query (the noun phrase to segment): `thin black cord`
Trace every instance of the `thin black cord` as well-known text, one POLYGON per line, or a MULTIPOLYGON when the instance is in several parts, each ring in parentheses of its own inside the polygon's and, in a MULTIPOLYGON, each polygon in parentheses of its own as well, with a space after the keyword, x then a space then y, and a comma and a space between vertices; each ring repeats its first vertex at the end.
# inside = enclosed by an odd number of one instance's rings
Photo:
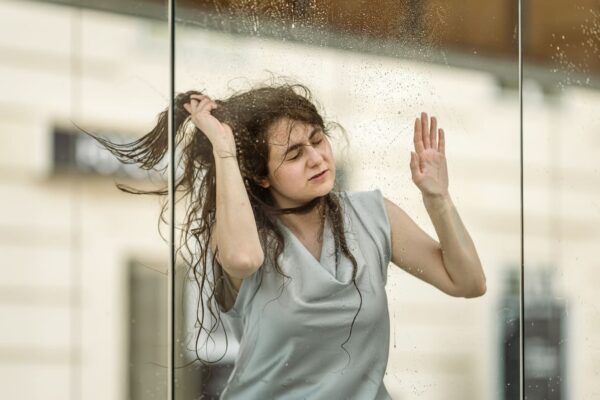
POLYGON ((174 66, 175 58, 175 0, 168 0, 168 22, 170 43, 169 44, 169 82, 170 104, 168 114, 168 122, 169 172, 168 190, 169 202, 169 219, 170 223, 169 238, 170 255, 169 260, 168 287, 168 372, 169 377, 167 387, 168 395, 168 399, 175 400, 175 321, 175 299, 174 301, 175 290, 175 189, 174 191, 176 166, 175 153, 175 72, 174 66))

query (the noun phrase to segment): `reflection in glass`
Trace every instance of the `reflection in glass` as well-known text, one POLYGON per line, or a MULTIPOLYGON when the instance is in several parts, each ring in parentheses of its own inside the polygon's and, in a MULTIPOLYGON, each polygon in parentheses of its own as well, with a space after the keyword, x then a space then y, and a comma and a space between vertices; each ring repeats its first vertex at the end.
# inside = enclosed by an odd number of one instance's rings
MULTIPOLYGON (((377 189, 404 209, 431 237, 437 237, 418 190, 411 181, 409 163, 414 119, 423 109, 439 117, 447 134, 451 193, 474 240, 486 270, 488 293, 482 298, 463 302, 452 298, 390 265, 386 289, 391 323, 389 357, 384 381, 392 398, 509 398, 518 386, 518 360, 518 343, 514 342, 518 318, 514 274, 519 264, 519 194, 518 113, 515 5, 500 1, 484 8, 476 2, 373 2, 366 8, 353 8, 350 2, 207 2, 177 1, 176 91, 198 90, 220 100, 282 75, 310 87, 327 119, 341 124, 349 135, 349 146, 343 140, 333 143, 337 169, 344 173, 340 189, 354 191, 377 189)), ((229 378, 240 347, 230 339, 236 335, 219 331, 196 341, 198 316, 210 314, 199 306, 195 281, 191 276, 176 297, 182 303, 184 320, 179 323, 182 350, 178 365, 195 362, 193 367, 179 369, 178 391, 185 398, 218 396, 229 378), (203 367, 197 356, 214 355, 220 361, 203 367)))
POLYGON ((600 355, 597 329, 600 323, 600 313, 597 306, 597 254, 599 210, 597 199, 599 164, 597 156, 600 96, 597 80, 600 64, 598 53, 600 46, 600 12, 597 2, 578 0, 570 2, 549 1, 543 4, 531 3, 524 15, 524 51, 525 57, 524 114, 525 256, 525 394, 528 399, 576 399, 593 398, 599 394, 600 355))

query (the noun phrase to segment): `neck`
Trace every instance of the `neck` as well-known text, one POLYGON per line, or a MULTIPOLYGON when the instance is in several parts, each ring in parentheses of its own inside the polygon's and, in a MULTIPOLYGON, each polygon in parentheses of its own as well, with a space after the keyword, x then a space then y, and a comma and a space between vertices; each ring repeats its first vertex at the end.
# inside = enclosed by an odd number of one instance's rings
POLYGON ((291 230, 298 235, 305 237, 309 235, 313 232, 319 234, 323 226, 324 218, 324 202, 322 201, 321 203, 307 213, 303 214, 284 214, 279 216, 282 223, 291 230))

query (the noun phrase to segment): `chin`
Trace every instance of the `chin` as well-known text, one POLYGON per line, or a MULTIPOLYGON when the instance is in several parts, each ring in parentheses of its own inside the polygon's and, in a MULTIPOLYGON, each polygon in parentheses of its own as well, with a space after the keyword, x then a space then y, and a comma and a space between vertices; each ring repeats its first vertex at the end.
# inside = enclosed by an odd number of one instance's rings
POLYGON ((320 196, 325 196, 331 192, 334 188, 334 181, 331 182, 331 183, 327 185, 323 185, 323 187, 319 188, 320 196))

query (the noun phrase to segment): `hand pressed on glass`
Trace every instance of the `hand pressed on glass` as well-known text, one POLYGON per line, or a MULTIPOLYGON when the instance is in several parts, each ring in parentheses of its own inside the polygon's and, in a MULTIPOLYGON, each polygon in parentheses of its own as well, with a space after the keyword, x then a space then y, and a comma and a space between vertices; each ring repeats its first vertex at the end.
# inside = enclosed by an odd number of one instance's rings
POLYGON ((431 125, 427 114, 423 112, 420 118, 416 118, 414 126, 414 140, 415 152, 411 152, 411 156, 410 167, 413 181, 421 191, 424 197, 443 197, 448 196, 448 172, 445 154, 445 134, 443 129, 437 127, 437 120, 433 115, 431 118, 431 125))

